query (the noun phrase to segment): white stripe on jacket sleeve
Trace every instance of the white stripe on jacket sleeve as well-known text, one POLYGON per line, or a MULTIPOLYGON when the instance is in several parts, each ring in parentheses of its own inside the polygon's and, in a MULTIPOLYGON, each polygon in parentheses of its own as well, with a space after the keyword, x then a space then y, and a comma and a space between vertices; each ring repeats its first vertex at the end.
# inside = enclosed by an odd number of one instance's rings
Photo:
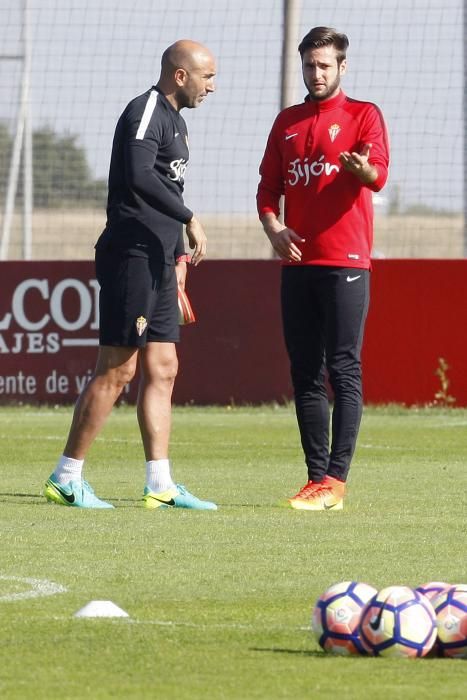
POLYGON ((138 140, 143 140, 145 136, 148 126, 156 105, 157 104, 158 94, 154 89, 150 94, 147 101, 141 121, 135 137, 138 140))

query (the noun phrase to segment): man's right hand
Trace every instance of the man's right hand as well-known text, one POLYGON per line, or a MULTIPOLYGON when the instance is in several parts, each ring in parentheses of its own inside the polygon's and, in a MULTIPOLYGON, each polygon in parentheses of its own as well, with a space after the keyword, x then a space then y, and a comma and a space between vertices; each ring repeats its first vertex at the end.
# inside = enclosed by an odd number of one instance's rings
POLYGON ((191 258, 191 263, 196 267, 206 255, 207 247, 207 238, 204 232, 204 230, 200 222, 194 217, 186 224, 186 231, 190 247, 193 251, 191 258))
POLYGON ((262 218, 263 228, 270 241, 273 248, 279 257, 284 260, 291 262, 300 262, 302 257, 302 252, 295 243, 303 243, 305 239, 301 238, 294 230, 283 226, 273 214, 269 213, 262 218))

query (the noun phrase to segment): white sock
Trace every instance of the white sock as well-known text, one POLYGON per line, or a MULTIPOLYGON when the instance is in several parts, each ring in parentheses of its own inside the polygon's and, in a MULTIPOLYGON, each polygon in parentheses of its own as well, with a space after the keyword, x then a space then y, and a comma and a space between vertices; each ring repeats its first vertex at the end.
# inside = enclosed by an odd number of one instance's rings
POLYGON ((158 460, 151 460, 146 462, 146 485, 152 492, 159 493, 166 491, 175 486, 171 476, 169 459, 160 459, 158 460))
POLYGON ((65 484, 73 480, 80 480, 82 477, 82 472, 84 460, 78 460, 62 455, 59 459, 53 473, 54 479, 58 484, 65 484))

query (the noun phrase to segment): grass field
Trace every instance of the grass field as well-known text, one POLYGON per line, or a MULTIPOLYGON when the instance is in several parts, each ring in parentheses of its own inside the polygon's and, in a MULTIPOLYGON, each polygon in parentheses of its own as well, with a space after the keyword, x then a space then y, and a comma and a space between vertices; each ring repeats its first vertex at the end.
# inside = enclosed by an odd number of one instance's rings
POLYGON ((346 700, 415 700, 464 697, 467 666, 465 661, 441 659, 399 660, 331 657, 322 652, 310 632, 310 615, 317 596, 334 581, 363 580, 379 588, 392 584, 416 585, 433 580, 467 583, 465 526, 467 479, 467 410, 379 408, 365 411, 344 512, 302 513, 283 507, 283 501, 303 484, 306 478, 291 406, 251 408, 177 408, 174 413, 172 457, 174 477, 198 495, 218 501, 218 512, 146 511, 141 506, 144 469, 133 408, 117 408, 89 456, 85 473, 98 495, 115 503, 115 511, 87 511, 48 505, 39 494, 62 448, 71 413, 70 409, 1 408, 2 470, 0 493, 0 698, 7 700, 86 698, 176 698, 182 700, 213 699, 340 698, 346 700), (90 600, 111 600, 128 612, 130 619, 76 619, 72 615, 90 600))

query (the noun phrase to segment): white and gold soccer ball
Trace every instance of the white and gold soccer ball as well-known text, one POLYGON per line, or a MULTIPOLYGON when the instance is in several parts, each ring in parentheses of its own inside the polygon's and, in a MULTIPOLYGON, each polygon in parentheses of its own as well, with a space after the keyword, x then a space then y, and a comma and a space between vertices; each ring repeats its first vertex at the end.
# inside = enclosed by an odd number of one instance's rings
POLYGON ((435 581, 431 581, 417 586, 415 590, 421 593, 427 597, 431 602, 436 597, 447 590, 453 585, 445 582, 435 581))
POLYGON ((362 645, 368 653, 375 656, 392 657, 419 657, 426 656, 432 648, 436 639, 436 616, 432 605, 426 597, 417 591, 407 586, 389 586, 379 591, 365 607, 362 613, 359 629, 362 645))
POLYGON ((439 656, 454 658, 467 659, 467 584, 459 584, 450 588, 436 597, 433 601, 433 606, 436 614, 437 630, 436 651, 439 656))
POLYGON ((346 656, 365 652, 361 643, 358 629, 362 610, 365 605, 378 591, 372 586, 363 582, 345 581, 331 585, 318 599, 312 612, 312 629, 320 645, 325 651, 346 656))

